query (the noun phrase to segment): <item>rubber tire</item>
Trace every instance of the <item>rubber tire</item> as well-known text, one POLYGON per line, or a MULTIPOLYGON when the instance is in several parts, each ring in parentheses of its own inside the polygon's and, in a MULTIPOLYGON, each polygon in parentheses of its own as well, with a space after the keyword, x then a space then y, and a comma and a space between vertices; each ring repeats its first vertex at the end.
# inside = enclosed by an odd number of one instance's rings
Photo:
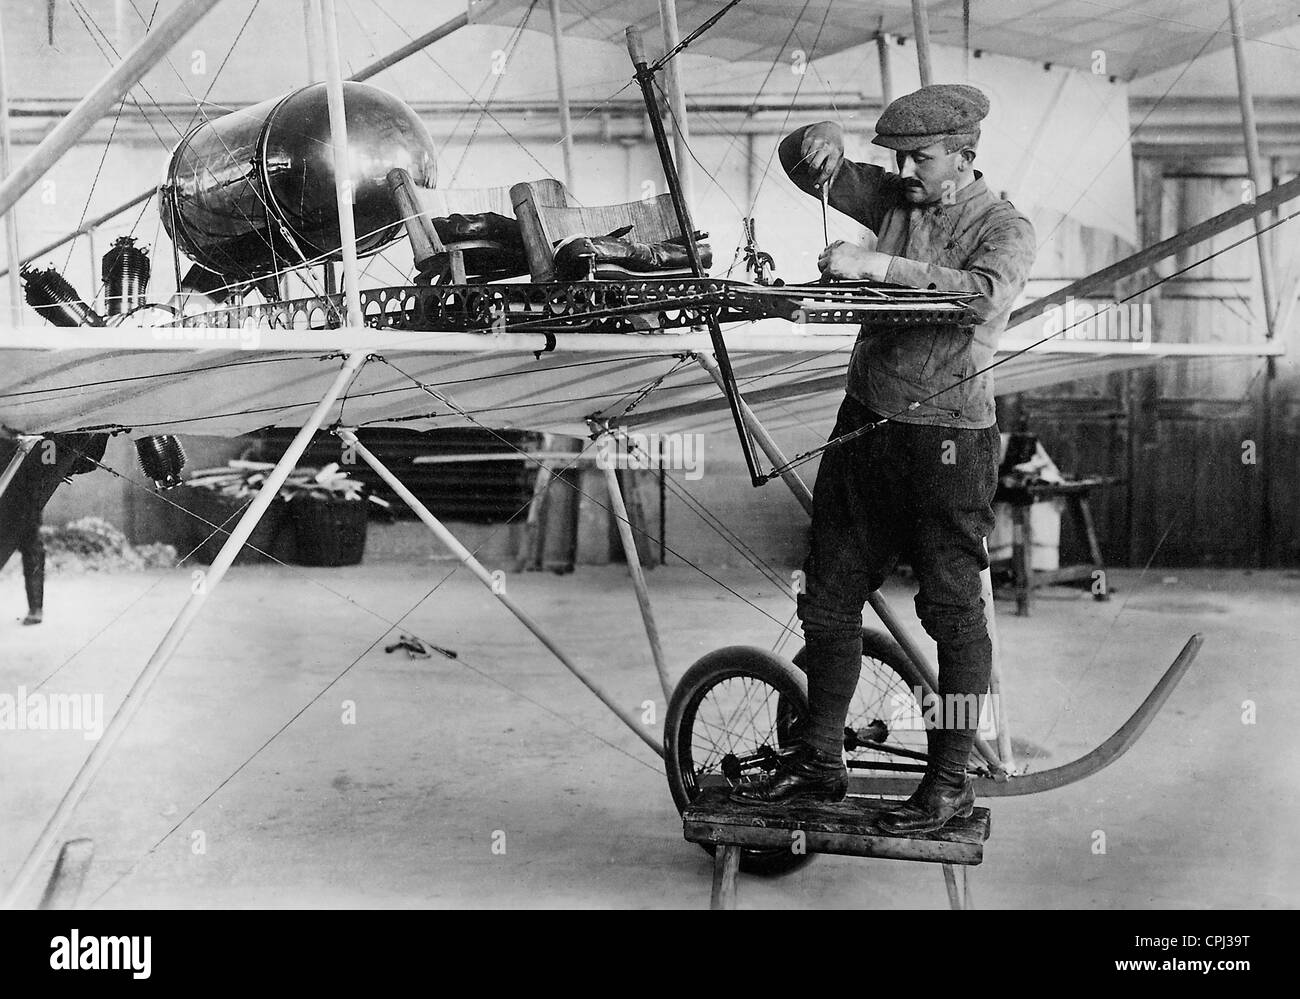
MULTIPOLYGON (((766 683, 778 693, 778 704, 787 707, 793 698, 797 711, 807 714, 806 680, 800 670, 768 650, 745 646, 729 646, 708 653, 690 667, 675 687, 666 715, 664 738, 666 773, 673 799, 680 813, 698 795, 699 789, 694 786, 694 770, 690 764, 691 728, 700 702, 714 686, 729 679, 747 677, 766 683)), ((792 871, 808 862, 812 855, 780 850, 742 850, 741 869, 748 873, 777 874, 792 871)), ((711 855, 715 852, 711 845, 700 844, 711 855)))
POLYGON ((890 666, 893 670, 910 688, 921 685, 920 678, 911 660, 897 641, 887 633, 864 627, 862 631, 864 657, 869 655, 890 666))

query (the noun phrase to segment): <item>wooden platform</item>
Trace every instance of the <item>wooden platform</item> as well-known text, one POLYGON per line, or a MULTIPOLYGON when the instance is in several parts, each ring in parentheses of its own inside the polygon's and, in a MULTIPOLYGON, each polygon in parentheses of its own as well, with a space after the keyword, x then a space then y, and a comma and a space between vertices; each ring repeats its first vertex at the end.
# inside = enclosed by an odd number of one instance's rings
POLYGON ((783 848, 808 852, 917 861, 942 864, 952 908, 968 908, 965 871, 959 891, 951 865, 973 866, 982 863, 984 843, 990 835, 991 819, 988 808, 976 807, 968 819, 956 819, 937 832, 893 837, 874 827, 874 816, 898 802, 853 797, 838 803, 779 805, 754 805, 732 802, 727 788, 708 788, 683 813, 684 839, 721 848, 716 851, 713 908, 734 908, 734 882, 741 851, 746 848, 783 848))

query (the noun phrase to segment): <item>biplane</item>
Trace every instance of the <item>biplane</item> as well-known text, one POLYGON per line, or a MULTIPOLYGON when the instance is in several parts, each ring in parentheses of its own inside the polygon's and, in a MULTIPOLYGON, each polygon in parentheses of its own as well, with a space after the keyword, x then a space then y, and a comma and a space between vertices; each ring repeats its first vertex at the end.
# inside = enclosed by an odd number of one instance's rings
MULTIPOLYGON (((688 162, 685 107, 673 63, 687 50, 750 59, 780 58, 790 44, 792 3, 676 4, 690 31, 682 36, 672 2, 549 3, 543 28, 626 43, 629 83, 640 89, 668 193, 616 205, 584 206, 558 179, 539 178, 492 190, 439 189, 432 141, 415 111, 368 79, 470 23, 512 23, 537 0, 473 0, 465 13, 344 80, 334 0, 319 0, 324 80, 203 121, 185 134, 168 159, 165 182, 124 207, 154 198, 172 246, 177 294, 166 301, 149 298, 148 263, 128 240, 104 266, 106 313, 100 314, 55 272, 26 269, 27 300, 50 325, 14 324, 0 330, 0 425, 20 443, 0 480, 3 491, 39 439, 76 434, 131 434, 153 455, 149 474, 161 483, 178 480, 180 454, 157 443, 178 432, 230 437, 269 427, 295 427, 296 435, 234 527, 207 525, 226 536, 220 552, 120 705, 10 883, 7 902, 20 903, 114 746, 315 435, 327 431, 376 474, 527 629, 664 762, 673 799, 683 809, 706 787, 735 782, 771 767, 806 696, 798 670, 762 649, 729 649, 705 657, 675 683, 659 646, 654 616, 613 464, 607 466, 610 499, 669 710, 662 743, 494 582, 490 572, 363 442, 358 426, 522 428, 579 436, 597 451, 614 448, 628 431, 730 430, 755 487, 780 479, 809 510, 812 496, 798 469, 829 444, 788 455, 772 433, 797 411, 800 424, 828 427, 858 327, 967 326, 975 321, 962 295, 861 282, 780 281, 745 219, 745 278, 711 273, 683 174, 688 162), (414 265, 406 283, 365 286, 357 260, 405 240, 414 265), (665 33, 662 55, 648 55, 640 32, 652 27, 665 33), (311 294, 285 295, 288 274, 311 294)), ((1003 394, 1179 357, 1277 354, 1277 345, 1108 344, 1024 331, 1048 310, 1134 275, 1187 246, 1263 215, 1300 193, 1296 180, 1020 308, 996 358, 998 392, 1003 394)), ((906 796, 923 768, 924 752, 891 724, 899 697, 936 689, 935 668, 879 593, 869 603, 881 627, 867 629, 863 676, 846 737, 854 794, 906 796)), ((994 734, 977 742, 978 795, 1037 794, 1091 776, 1129 750, 1191 665, 1201 640, 1192 635, 1141 705, 1114 735, 1076 761, 1033 773, 1017 768, 994 674, 994 734)), ((0 184, 2 214, 216 4, 215 0, 183 0, 0 184)), ((794 22, 814 25, 819 55, 905 30, 925 4, 879 3, 879 22, 864 30, 860 4, 804 3, 794 22)), ((990 50, 1059 58, 1058 47, 1036 33, 1007 30, 990 50)), ((781 870, 801 859, 753 851, 746 858, 752 869, 781 870)), ((935 31, 970 27, 931 11, 935 31)), ((1265 5, 1265 27, 1285 5, 1265 5)), ((1122 56, 1141 59, 1141 37, 1122 56)), ((19 259, 10 253, 10 280, 19 278, 19 259)))

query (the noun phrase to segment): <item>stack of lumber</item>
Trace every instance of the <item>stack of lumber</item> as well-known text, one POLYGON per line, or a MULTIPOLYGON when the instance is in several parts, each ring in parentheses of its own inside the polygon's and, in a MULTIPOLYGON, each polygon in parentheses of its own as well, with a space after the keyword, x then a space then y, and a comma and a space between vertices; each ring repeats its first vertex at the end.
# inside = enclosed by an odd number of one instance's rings
MULTIPOLYGON (((291 472, 280 491, 281 497, 289 501, 302 498, 329 500, 359 501, 365 499, 384 507, 390 506, 386 501, 373 495, 366 495, 363 482, 349 477, 335 462, 320 468, 300 467, 291 472)), ((232 460, 224 466, 196 470, 186 481, 187 486, 206 489, 235 500, 248 499, 259 490, 274 467, 272 463, 243 460, 232 460)))

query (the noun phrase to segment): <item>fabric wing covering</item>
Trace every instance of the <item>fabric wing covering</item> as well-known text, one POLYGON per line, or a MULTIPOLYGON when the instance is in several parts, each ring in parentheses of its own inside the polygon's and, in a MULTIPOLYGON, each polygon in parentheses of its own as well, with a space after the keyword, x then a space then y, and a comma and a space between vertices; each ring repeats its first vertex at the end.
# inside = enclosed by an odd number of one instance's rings
MULTIPOLYGON (((103 330, 58 330, 58 348, 48 327, 5 331, 0 353, 0 423, 12 432, 36 433, 124 427, 141 432, 232 436, 271 426, 301 426, 343 364, 339 351, 361 348, 380 356, 364 366, 325 425, 339 419, 353 426, 381 423, 418 429, 471 425, 587 435, 587 418, 668 432, 730 431, 731 419, 720 390, 688 354, 711 349, 705 334, 559 334, 556 350, 535 357, 543 338, 526 334, 503 335, 332 331, 292 334, 292 349, 280 349, 268 332, 242 343, 239 336, 253 331, 221 330, 230 346, 194 341, 161 347, 154 330, 117 330, 112 350, 93 343, 103 330)), ((750 328, 726 336, 742 395, 772 429, 797 428, 804 439, 826 436, 839 403, 854 333, 772 334, 750 328)), ((1152 363, 1167 357, 1240 354, 1243 359, 1270 352, 1267 347, 1182 344, 1118 344, 1057 339, 1014 358, 1010 352, 1031 342, 1005 337, 995 382, 999 395, 1152 363)))
MULTIPOLYGON (((971 46, 988 52, 1089 70, 1095 50, 1107 52, 1107 72, 1125 80, 1187 61, 1199 53, 1231 45, 1224 4, 1206 4, 1190 9, 1184 0, 1133 0, 1099 3, 1094 0, 983 0, 971 6, 971 46)), ((782 48, 793 26, 789 45, 808 50, 817 36, 816 55, 827 55, 872 41, 878 32, 911 38, 915 31, 910 0, 877 0, 867 5, 858 0, 743 0, 691 46, 688 51, 732 61, 768 61, 789 56, 782 48)), ((661 38, 658 0, 560 0, 561 26, 566 33, 624 44, 624 29, 631 24, 640 28, 648 41, 661 38)), ((1293 24, 1296 0, 1252 0, 1242 8, 1247 35, 1257 37, 1293 24)), ((470 23, 515 26, 532 0, 471 0, 467 13, 470 23)), ((929 4, 928 16, 933 44, 961 47, 964 35, 961 4, 929 4)), ((713 0, 675 0, 683 38, 723 6, 713 0)), ((532 28, 551 30, 548 5, 538 4, 531 17, 532 28)))

